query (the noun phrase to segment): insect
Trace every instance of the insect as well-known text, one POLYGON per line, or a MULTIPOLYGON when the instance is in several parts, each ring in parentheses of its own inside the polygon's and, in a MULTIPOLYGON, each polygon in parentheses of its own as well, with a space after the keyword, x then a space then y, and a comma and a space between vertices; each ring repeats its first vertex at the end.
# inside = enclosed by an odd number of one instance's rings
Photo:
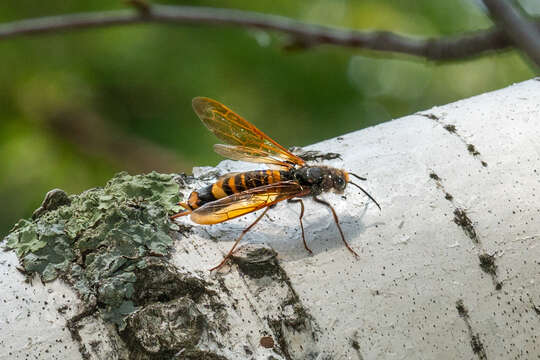
POLYGON ((179 203, 185 210, 173 215, 171 219, 189 215, 192 221, 199 224, 217 224, 264 208, 264 210, 248 227, 244 229, 222 261, 209 271, 221 268, 230 257, 245 234, 256 225, 272 206, 280 201, 299 202, 301 211, 299 217, 303 243, 306 250, 311 254, 313 253, 306 243, 303 223, 304 207, 302 197, 311 196, 315 201, 328 207, 331 211, 343 242, 350 252, 358 256, 346 241, 335 210, 329 203, 317 196, 332 190, 341 194, 349 183, 357 187, 381 209, 376 200, 364 189, 350 180, 349 174, 361 180, 367 179, 341 169, 324 166, 310 166, 300 157, 293 154, 247 121, 219 102, 205 97, 195 97, 192 103, 195 112, 207 128, 227 144, 214 144, 214 150, 220 155, 236 160, 268 164, 277 169, 230 173, 222 176, 214 183, 191 193, 186 203, 179 203))

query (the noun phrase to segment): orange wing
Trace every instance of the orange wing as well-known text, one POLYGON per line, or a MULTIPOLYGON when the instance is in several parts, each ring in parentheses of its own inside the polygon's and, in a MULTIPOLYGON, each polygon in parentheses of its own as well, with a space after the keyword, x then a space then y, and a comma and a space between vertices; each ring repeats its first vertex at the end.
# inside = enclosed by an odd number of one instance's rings
POLYGON ((225 141, 228 145, 216 144, 215 149, 218 154, 223 155, 236 160, 267 163, 289 168, 296 164, 302 166, 306 164, 301 158, 293 154, 273 140, 253 125, 222 104, 212 99, 201 97, 195 97, 192 102, 194 110, 206 127, 210 130, 221 140, 225 141))
POLYGON ((214 144, 214 151, 220 155, 235 160, 237 160, 258 163, 263 163, 275 165, 290 168, 293 164, 284 162, 273 157, 267 152, 259 149, 242 146, 238 146, 219 144, 214 144))
POLYGON ((207 203, 191 212, 191 220, 200 224, 217 224, 246 214, 263 208, 293 197, 306 195, 309 189, 304 189, 301 185, 294 181, 283 181, 254 188, 207 203))

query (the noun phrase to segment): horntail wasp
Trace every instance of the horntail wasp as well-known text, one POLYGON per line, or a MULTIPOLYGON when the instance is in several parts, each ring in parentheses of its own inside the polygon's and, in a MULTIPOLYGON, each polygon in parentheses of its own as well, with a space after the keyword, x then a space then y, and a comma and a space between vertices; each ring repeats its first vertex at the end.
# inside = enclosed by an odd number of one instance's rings
POLYGON ((192 103, 195 112, 207 128, 228 145, 215 143, 214 149, 217 153, 230 159, 267 164, 280 170, 265 170, 231 173, 222 176, 214 183, 191 193, 186 203, 179 203, 185 210, 172 216, 171 220, 188 214, 194 222, 200 224, 217 224, 261 209, 265 209, 248 227, 244 229, 222 261, 209 271, 221 268, 232 254, 243 237, 267 212, 272 205, 284 200, 300 203, 301 209, 299 217, 303 243, 306 250, 312 255, 312 252, 306 243, 303 224, 304 206, 301 197, 312 196, 315 201, 330 208, 342 240, 349 251, 358 256, 346 241, 335 210, 328 202, 317 197, 322 193, 332 190, 342 194, 348 183, 357 187, 381 209, 376 200, 360 186, 350 181, 349 174, 361 180, 367 179, 341 169, 324 166, 310 166, 301 158, 290 152, 247 121, 219 102, 208 98, 196 97, 192 103))

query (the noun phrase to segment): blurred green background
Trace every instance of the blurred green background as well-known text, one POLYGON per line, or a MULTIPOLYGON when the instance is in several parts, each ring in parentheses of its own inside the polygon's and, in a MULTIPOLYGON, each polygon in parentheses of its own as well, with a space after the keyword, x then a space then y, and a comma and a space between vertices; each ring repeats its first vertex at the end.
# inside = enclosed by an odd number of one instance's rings
MULTIPOLYGON (((39 206, 45 193, 52 188, 61 188, 70 193, 78 193, 90 187, 102 186, 114 173, 124 170, 134 173, 156 170, 162 172, 190 172, 192 166, 215 165, 220 159, 210 147, 216 141, 191 111, 191 99, 196 96, 212 97, 228 105, 286 146, 309 144, 428 108, 502 87, 533 77, 535 73, 515 51, 456 62, 433 64, 421 59, 325 46, 305 51, 287 52, 282 49, 285 36, 258 31, 204 26, 152 25, 105 28, 0 40, 0 160, 2 172, 0 179, 0 235, 4 235, 18 218, 27 217, 39 206)), ((226 7, 284 15, 307 22, 360 29, 380 29, 421 36, 440 36, 487 28, 492 24, 477 3, 469 1, 398 0, 344 1, 332 0, 310 1, 275 0, 271 1, 168 1, 169 4, 226 7)), ((24 0, 0 2, 0 22, 57 14, 125 8, 124 3, 107 0, 77 1, 51 0, 44 2, 24 0)))

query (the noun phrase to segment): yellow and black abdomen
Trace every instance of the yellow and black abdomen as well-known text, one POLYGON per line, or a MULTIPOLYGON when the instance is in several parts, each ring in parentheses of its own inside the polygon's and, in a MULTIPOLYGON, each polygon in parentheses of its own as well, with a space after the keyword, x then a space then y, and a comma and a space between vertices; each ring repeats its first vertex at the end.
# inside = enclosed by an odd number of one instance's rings
POLYGON ((290 175, 288 171, 270 170, 259 170, 240 173, 236 173, 222 176, 218 181, 199 190, 192 192, 188 200, 187 205, 193 210, 207 203, 226 197, 230 195, 248 190, 254 188, 282 181, 289 180, 290 175))

